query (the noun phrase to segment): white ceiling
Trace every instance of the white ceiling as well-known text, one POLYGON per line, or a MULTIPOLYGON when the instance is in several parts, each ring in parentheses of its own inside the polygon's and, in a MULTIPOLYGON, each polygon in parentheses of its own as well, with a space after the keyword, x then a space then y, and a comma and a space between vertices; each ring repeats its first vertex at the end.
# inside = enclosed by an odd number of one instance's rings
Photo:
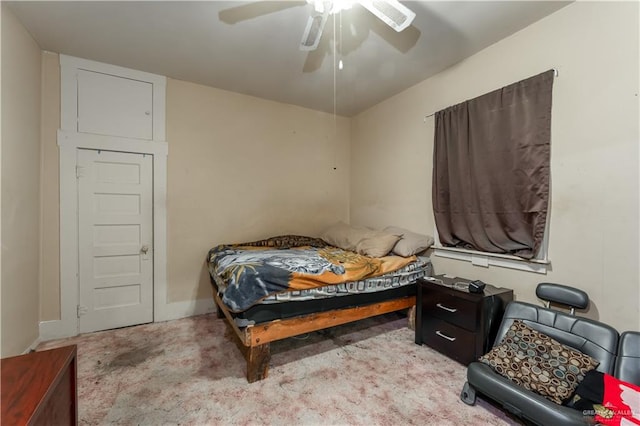
POLYGON ((398 34, 358 4, 334 20, 329 19, 317 51, 303 52, 298 48, 311 7, 303 1, 195 1, 53 2, 8 2, 10 7, 43 49, 159 74, 223 89, 347 116, 352 116, 448 67, 565 6, 570 2, 544 1, 443 1, 403 1, 417 15, 412 26, 398 34), (338 59, 343 59, 344 70, 337 70, 338 59))

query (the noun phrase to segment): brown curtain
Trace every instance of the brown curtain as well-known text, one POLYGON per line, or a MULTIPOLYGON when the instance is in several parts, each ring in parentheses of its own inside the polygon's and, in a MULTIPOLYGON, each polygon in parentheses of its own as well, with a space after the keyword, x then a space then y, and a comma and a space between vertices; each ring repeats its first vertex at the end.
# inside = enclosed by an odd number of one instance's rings
POLYGON ((512 254, 525 258, 534 258, 541 246, 545 229, 549 197, 550 137, 553 71, 546 72, 435 113, 434 159, 432 196, 436 224, 440 240, 443 245, 496 253, 512 254))

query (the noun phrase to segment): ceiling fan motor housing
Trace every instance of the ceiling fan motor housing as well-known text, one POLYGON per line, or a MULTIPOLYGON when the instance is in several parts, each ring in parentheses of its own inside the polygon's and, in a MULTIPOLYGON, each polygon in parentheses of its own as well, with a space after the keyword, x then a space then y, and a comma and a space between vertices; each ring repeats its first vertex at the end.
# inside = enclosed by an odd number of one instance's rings
MULTIPOLYGON (((313 5, 313 10, 310 16, 305 29, 300 46, 301 50, 308 51, 315 50, 318 45, 329 14, 334 14, 346 9, 350 8, 354 1, 350 0, 345 0, 341 1, 337 0, 332 1, 320 0, 307 0, 307 3, 313 5)), ((415 17, 415 13, 396 0, 357 0, 360 4, 388 25, 398 32, 402 31, 410 25, 415 17)))

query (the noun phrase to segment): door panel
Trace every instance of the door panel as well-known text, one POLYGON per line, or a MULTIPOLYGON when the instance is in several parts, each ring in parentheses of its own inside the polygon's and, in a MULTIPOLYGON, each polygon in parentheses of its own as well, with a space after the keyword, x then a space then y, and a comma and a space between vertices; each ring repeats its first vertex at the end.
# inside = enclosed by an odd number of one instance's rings
POLYGON ((153 93, 153 87, 152 83, 84 70, 78 70, 78 132, 152 140, 153 136, 153 119, 152 115, 153 93))
POLYGON ((153 321, 152 186, 152 156, 146 155, 80 149, 78 154, 79 258, 79 318, 80 332, 88 332, 146 323, 153 321))
POLYGON ((96 310, 139 305, 141 302, 141 289, 140 285, 126 285, 128 286, 109 287, 96 289, 94 293, 94 307, 96 310))
POLYGON ((107 249, 114 246, 118 246, 124 244, 130 244, 138 247, 141 246, 140 235, 140 224, 124 225, 110 224, 112 225, 95 225, 93 229, 93 239, 94 247, 99 248, 107 249))
POLYGON ((140 184, 140 165, 136 164, 128 164, 105 162, 96 163, 97 182, 118 183, 140 184))

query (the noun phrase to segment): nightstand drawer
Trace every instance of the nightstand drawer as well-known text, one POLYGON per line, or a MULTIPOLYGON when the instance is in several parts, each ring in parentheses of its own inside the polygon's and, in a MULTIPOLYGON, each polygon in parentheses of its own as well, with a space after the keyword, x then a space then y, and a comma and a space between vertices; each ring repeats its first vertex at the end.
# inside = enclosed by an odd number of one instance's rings
POLYGON ((472 332, 466 330, 434 317, 428 316, 423 319, 422 338, 422 342, 453 359, 466 365, 475 360, 474 349, 476 345, 476 335, 472 332))
POLYGON ((466 365, 480 357, 490 346, 494 339, 506 306, 513 298, 513 290, 494 287, 488 283, 482 293, 470 293, 464 289, 455 288, 455 282, 469 282, 464 278, 437 276, 435 280, 417 279, 415 343, 427 345, 466 365))
POLYGON ((476 331, 478 325, 477 316, 478 304, 449 293, 444 291, 439 291, 428 289, 423 289, 422 305, 424 314, 434 316, 450 323, 464 328, 470 331, 476 331))

